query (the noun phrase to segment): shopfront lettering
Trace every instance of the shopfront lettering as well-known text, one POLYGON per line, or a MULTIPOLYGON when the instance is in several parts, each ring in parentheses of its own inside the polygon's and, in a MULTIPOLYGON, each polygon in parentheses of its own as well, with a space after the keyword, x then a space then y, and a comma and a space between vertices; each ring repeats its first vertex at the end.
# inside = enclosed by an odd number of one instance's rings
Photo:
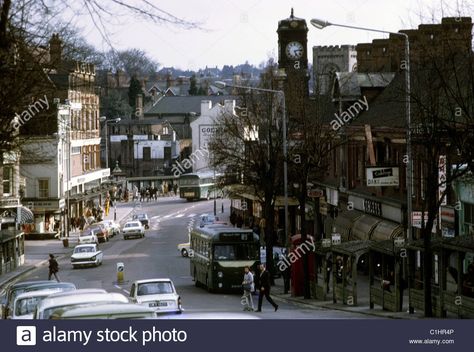
POLYGON ((367 199, 364 199, 364 211, 365 213, 381 217, 382 215, 382 206, 380 202, 375 201, 367 199))

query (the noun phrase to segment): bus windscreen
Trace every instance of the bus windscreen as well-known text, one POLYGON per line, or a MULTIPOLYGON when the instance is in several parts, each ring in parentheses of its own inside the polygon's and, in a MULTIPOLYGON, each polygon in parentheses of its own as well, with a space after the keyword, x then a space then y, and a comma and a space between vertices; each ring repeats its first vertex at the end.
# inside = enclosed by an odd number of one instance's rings
POLYGON ((239 243, 241 244, 215 244, 213 254, 214 256, 214 260, 224 261, 246 260, 254 260, 258 259, 257 254, 258 250, 256 245, 251 243, 245 244, 239 243))

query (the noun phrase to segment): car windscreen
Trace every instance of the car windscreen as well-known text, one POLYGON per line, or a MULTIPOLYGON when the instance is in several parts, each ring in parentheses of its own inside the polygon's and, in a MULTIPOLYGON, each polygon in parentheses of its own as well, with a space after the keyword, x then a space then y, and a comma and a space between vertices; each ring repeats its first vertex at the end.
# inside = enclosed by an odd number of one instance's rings
POLYGON ((170 282, 150 282, 148 283, 143 283, 138 285, 137 294, 139 296, 145 295, 164 294, 168 294, 173 293, 173 288, 170 282))
POLYGON ((131 223, 129 223, 125 224, 124 228, 137 227, 141 226, 140 225, 139 223, 135 222, 131 223))
POLYGON ((90 246, 86 247, 77 247, 74 249, 74 253, 91 253, 95 252, 95 248, 93 246, 90 246))
POLYGON ((18 316, 25 315, 33 313, 36 308, 37 304, 45 297, 43 296, 38 296, 36 297, 29 297, 21 299, 16 301, 15 306, 15 315, 18 316))
POLYGON ((214 260, 254 260, 258 259, 257 253, 258 251, 256 244, 250 243, 241 243, 239 244, 217 244, 214 246, 213 255, 214 260))

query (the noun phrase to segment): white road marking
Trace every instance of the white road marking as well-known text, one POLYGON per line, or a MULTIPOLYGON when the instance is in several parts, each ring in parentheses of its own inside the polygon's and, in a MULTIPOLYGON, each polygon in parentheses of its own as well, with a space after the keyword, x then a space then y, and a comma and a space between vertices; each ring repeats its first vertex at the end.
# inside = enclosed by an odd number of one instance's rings
POLYGON ((194 213, 189 214, 187 217, 190 218, 196 216, 196 214, 194 213))
POLYGON ((184 216, 186 214, 179 214, 174 217, 176 218, 180 218, 184 216))

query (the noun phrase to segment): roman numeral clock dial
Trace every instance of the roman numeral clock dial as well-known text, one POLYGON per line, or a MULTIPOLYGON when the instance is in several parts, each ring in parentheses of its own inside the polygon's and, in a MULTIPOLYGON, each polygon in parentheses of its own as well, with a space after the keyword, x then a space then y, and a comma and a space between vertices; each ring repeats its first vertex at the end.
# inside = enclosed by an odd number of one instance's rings
POLYGON ((291 41, 293 42, 288 43, 285 51, 288 58, 296 60, 296 59, 300 59, 303 55, 303 45, 300 43, 295 41, 291 41))

